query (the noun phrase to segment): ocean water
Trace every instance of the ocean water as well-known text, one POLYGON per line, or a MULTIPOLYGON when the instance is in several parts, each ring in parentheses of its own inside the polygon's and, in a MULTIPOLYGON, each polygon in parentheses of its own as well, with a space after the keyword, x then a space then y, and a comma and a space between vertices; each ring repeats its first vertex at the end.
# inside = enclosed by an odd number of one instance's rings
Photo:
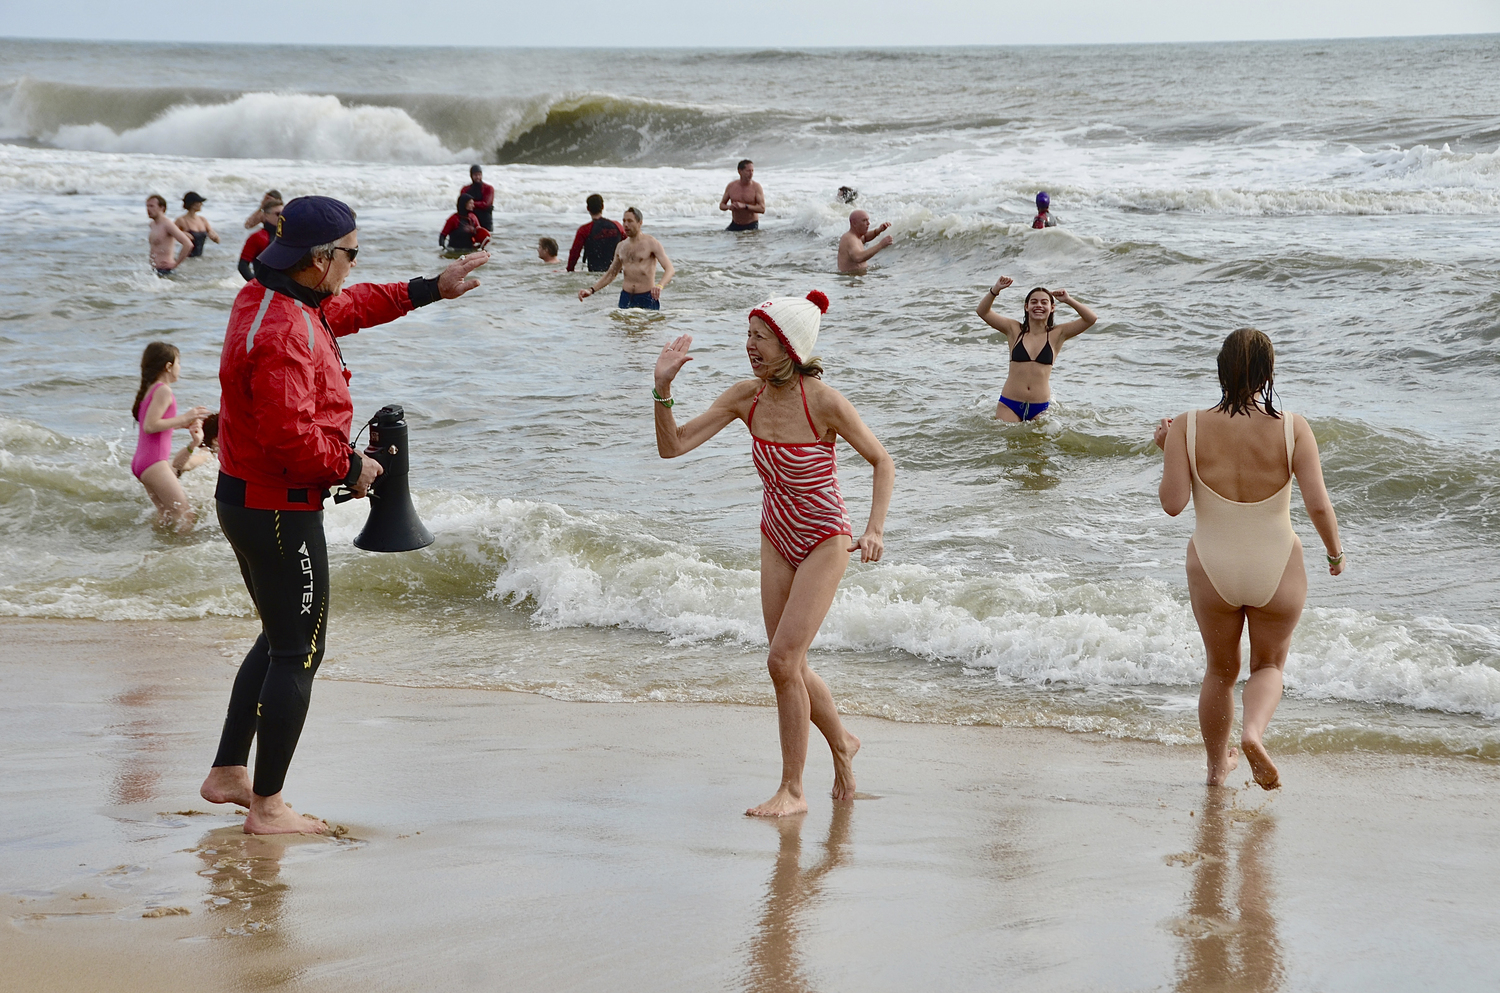
MULTIPOLYGON (((160 533, 129 465, 136 434, 128 413, 144 343, 164 337, 184 350, 179 402, 217 404, 217 364, 246 216, 266 188, 340 196, 360 211, 362 252, 354 279, 389 281, 438 271, 436 235, 473 160, 497 189, 495 256, 475 293, 345 341, 359 418, 392 401, 409 412, 415 502, 438 541, 424 552, 379 556, 353 549, 364 505, 329 510, 335 596, 327 674, 335 678, 526 689, 570 699, 771 702, 757 592, 759 485, 740 426, 673 463, 655 456, 649 372, 664 341, 690 332, 696 357, 674 389, 688 417, 748 371, 741 347, 747 309, 765 296, 823 289, 832 300, 817 351, 898 463, 883 563, 851 566, 812 657, 846 711, 906 720, 1044 726, 1169 742, 1194 742, 1202 657, 1181 566, 1192 517, 1166 518, 1155 500, 1161 460, 1149 438, 1156 419, 1217 401, 1213 356, 1227 331, 1253 324, 1277 343, 1280 400, 1313 424, 1352 568, 1328 578, 1315 533, 1293 501, 1312 579, 1272 740, 1280 751, 1377 749, 1500 759, 1500 438, 1494 425, 1500 353, 1500 92, 1492 83, 1500 36, 1350 42, 880 51, 532 51, 120 45, 0 41, 0 615, 182 620, 250 614, 250 603, 212 514, 188 537, 160 533), (972 309, 997 274, 1017 280, 1001 309, 1019 311, 1020 287, 1062 285, 1097 309, 1101 321, 1059 355, 1046 419, 1005 429, 991 419, 1007 355, 972 309), (588 277, 556 272, 533 257, 538 235, 569 243, 589 192, 604 194, 610 215, 637 204, 679 268, 659 315, 614 313, 607 299, 575 300, 588 277), (146 266, 144 196, 198 190, 224 239, 167 281, 146 266), (834 246, 849 210, 832 196, 845 183, 898 240, 862 278, 834 273, 834 246), (760 233, 730 236, 715 203, 740 157, 753 157, 770 206, 760 233), (1032 232, 1030 197, 1045 187, 1063 226, 1032 232)), ((869 467, 841 445, 842 479, 856 528, 869 510, 869 467)), ((194 501, 211 508, 212 470, 185 477, 194 501)))

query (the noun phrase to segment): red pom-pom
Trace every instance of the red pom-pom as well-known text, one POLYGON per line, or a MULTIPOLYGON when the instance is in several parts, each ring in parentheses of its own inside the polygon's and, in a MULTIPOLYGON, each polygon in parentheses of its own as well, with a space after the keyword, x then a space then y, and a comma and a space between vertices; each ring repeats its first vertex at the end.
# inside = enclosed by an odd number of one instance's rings
POLYGON ((819 308, 820 312, 826 314, 829 306, 829 301, 827 296, 820 290, 813 290, 806 295, 806 299, 813 303, 819 308))

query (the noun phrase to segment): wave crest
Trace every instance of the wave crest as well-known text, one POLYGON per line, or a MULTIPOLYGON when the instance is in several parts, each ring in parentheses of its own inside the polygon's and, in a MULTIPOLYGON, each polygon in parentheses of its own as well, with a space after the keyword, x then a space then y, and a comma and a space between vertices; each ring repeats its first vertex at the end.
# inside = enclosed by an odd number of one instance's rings
POLYGON ((141 127, 118 132, 103 124, 63 125, 51 137, 52 144, 69 149, 114 152, 161 153, 210 158, 271 158, 319 161, 381 161, 412 164, 450 162, 465 156, 448 149, 400 108, 344 105, 337 97, 296 94, 249 93, 227 104, 175 106, 141 127))

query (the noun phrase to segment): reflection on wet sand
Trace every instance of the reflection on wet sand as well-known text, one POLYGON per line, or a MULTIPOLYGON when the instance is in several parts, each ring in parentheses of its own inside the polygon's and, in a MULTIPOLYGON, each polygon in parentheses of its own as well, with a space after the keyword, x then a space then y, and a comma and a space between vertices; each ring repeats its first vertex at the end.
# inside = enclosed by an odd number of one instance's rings
POLYGON ((1269 858, 1275 823, 1270 816, 1236 807, 1232 791, 1210 786, 1199 821, 1196 852, 1174 857, 1185 862, 1196 856, 1188 870, 1194 874, 1185 915, 1176 922, 1173 931, 1184 940, 1176 989, 1181 993, 1271 993, 1282 988, 1284 972, 1273 913, 1269 858), (1234 911, 1227 905, 1235 875, 1238 883, 1233 895, 1234 911))
POLYGON ((807 993, 814 988, 804 973, 798 943, 804 912, 819 898, 826 875, 845 860, 853 804, 835 804, 823 856, 808 869, 801 869, 801 831, 806 815, 778 819, 771 822, 780 833, 780 844, 763 911, 750 946, 749 965, 745 988, 753 993, 807 993))
POLYGON ((139 686, 116 695, 109 702, 122 710, 120 722, 110 725, 109 730, 128 739, 131 746, 119 752, 119 762, 109 787, 110 801, 125 805, 150 801, 157 797, 161 773, 158 766, 165 750, 164 716, 159 705, 161 688, 154 686, 139 686))

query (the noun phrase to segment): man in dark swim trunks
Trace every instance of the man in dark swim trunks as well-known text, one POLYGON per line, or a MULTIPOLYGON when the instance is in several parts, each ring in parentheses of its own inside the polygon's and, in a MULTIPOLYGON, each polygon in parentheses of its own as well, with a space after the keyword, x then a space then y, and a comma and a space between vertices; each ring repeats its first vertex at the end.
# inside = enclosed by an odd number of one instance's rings
POLYGON ((754 167, 752 160, 740 160, 737 167, 739 178, 727 184, 719 206, 720 211, 731 211, 732 221, 726 231, 745 231, 758 229, 760 215, 765 212, 764 192, 760 184, 753 181, 754 167))
POLYGON ((148 237, 150 263, 158 276, 166 277, 177 267, 193 248, 193 240, 170 219, 166 217, 167 203, 163 196, 153 194, 146 200, 146 212, 151 222, 148 237), (181 244, 185 250, 173 257, 173 241, 181 244))
POLYGON ((460 191, 472 197, 474 201, 472 209, 478 220, 480 226, 493 233, 493 213, 495 192, 493 186, 484 183, 481 165, 475 164, 470 167, 471 184, 460 191))
POLYGON ((627 237, 624 229, 617 223, 603 218, 604 200, 600 194, 590 194, 586 200, 586 208, 592 220, 578 228, 570 252, 566 268, 567 272, 574 272, 581 253, 589 271, 602 272, 609 268, 614 258, 616 246, 627 237))
POLYGON ((660 294, 675 275, 675 269, 657 238, 642 233, 643 216, 637 207, 628 207, 622 220, 628 237, 617 246, 613 262, 602 278, 591 288, 579 291, 579 299, 583 300, 609 285, 620 272, 624 273, 623 287, 618 304, 620 309, 637 309, 660 310, 660 294), (655 283, 655 270, 659 262, 663 270, 663 278, 660 284, 655 283))

